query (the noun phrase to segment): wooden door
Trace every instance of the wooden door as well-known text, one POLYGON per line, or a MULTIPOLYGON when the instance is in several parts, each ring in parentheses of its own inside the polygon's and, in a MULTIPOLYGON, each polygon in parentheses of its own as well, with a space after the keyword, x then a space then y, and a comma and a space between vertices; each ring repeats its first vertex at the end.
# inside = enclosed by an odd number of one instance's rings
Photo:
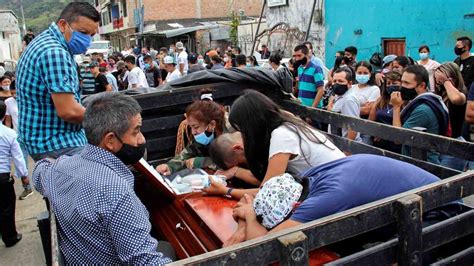
POLYGON ((384 55, 388 55, 393 54, 398 56, 401 55, 406 55, 406 46, 405 39, 384 39, 383 41, 383 45, 384 55))

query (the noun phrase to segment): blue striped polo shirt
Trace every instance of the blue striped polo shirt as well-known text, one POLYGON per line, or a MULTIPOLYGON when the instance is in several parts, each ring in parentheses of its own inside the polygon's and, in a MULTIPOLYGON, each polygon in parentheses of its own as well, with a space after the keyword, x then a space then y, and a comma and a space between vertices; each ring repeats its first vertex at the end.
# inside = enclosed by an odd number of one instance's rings
MULTIPOLYGON (((316 66, 311 60, 306 67, 300 66, 298 69, 299 86, 298 97, 302 102, 302 105, 311 107, 317 94, 317 88, 324 85, 324 77, 322 67, 316 66)), ((322 101, 320 101, 317 106, 318 108, 322 108, 322 101)))

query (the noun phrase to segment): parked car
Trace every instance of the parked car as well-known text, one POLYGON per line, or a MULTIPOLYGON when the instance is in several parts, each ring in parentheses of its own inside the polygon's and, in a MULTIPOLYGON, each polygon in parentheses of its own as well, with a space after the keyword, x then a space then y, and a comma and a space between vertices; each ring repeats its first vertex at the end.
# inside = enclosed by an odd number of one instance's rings
POLYGON ((113 53, 113 49, 110 45, 110 41, 93 41, 91 44, 91 45, 86 52, 86 55, 90 55, 94 53, 100 53, 104 54, 105 59, 106 58, 113 53))

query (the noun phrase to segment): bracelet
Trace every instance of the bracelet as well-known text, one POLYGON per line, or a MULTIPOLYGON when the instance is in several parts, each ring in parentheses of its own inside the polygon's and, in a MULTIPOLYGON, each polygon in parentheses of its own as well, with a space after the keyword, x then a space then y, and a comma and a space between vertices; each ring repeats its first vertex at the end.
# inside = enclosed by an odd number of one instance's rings
POLYGON ((226 193, 225 196, 229 198, 232 198, 231 192, 233 191, 233 188, 229 188, 226 193))

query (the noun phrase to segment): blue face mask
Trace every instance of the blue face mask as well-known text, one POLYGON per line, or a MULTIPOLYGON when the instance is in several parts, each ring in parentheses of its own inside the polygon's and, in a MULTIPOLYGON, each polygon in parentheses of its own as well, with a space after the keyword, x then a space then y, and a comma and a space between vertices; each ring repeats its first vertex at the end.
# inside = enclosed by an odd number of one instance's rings
POLYGON ((214 139, 214 133, 206 130, 206 131, 203 132, 194 136, 195 141, 200 144, 205 145, 209 145, 214 139))
POLYGON ((424 60, 429 57, 429 54, 427 53, 419 53, 419 56, 420 60, 424 60))
POLYGON ((146 70, 150 68, 150 64, 146 63, 145 63, 144 67, 146 70))
POLYGON ((70 40, 68 44, 70 50, 74 55, 81 54, 85 53, 90 45, 91 45, 92 38, 90 35, 75 31, 71 28, 69 24, 68 25, 72 32, 72 35, 70 40))
POLYGON ((246 66, 247 67, 251 67, 254 66, 250 63, 247 63, 246 66))
POLYGON ((204 59, 198 59, 198 63, 199 65, 203 65, 204 61, 204 59))
POLYGON ((356 78, 357 82, 360 84, 366 84, 370 79, 370 75, 358 75, 357 73, 356 78))

